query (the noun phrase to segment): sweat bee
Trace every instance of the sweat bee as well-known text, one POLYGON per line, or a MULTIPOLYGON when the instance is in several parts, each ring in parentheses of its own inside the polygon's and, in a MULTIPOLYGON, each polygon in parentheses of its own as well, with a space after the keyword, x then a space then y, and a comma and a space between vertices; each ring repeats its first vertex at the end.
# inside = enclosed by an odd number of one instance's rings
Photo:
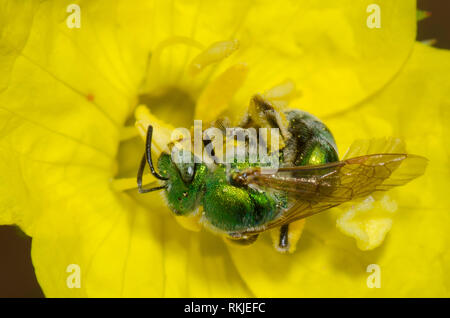
MULTIPOLYGON (((335 139, 330 131, 319 119, 303 111, 292 109, 281 109, 260 95, 255 95, 251 100, 246 116, 238 126, 242 128, 275 128, 280 131, 281 145, 279 156, 279 169, 270 173, 263 173, 263 164, 246 162, 229 164, 201 162, 181 163, 175 162, 171 154, 164 152, 159 156, 156 168, 152 162, 151 151, 153 127, 148 127, 145 151, 138 172, 137 181, 140 194, 163 189, 169 208, 179 217, 193 217, 205 227, 224 236, 227 240, 243 245, 252 244, 260 233, 271 230, 276 250, 283 252, 292 251, 301 233, 305 218, 353 200, 366 197, 377 191, 386 191, 394 187, 403 185, 423 174, 427 164, 427 158, 405 153, 369 153, 339 160, 335 139), (151 188, 142 188, 142 176, 147 163, 153 176, 160 180, 161 185, 151 188)), ((223 129, 227 126, 225 119, 212 124, 223 129)), ((350 148, 349 153, 359 153, 354 151, 350 148)))

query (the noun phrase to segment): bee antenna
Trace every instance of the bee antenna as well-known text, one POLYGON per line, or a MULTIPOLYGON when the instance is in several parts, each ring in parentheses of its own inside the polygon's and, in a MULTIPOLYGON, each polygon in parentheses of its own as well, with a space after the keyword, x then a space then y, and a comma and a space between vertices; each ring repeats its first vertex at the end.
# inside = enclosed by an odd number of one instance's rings
POLYGON ((153 128, 150 124, 148 127, 147 133, 146 144, 146 151, 144 155, 146 158, 152 174, 155 177, 160 180, 167 180, 169 179, 162 176, 158 173, 156 171, 154 168, 151 155, 151 150, 152 138, 153 128))
POLYGON ((143 173, 146 163, 146 155, 144 152, 144 154, 141 161, 137 176, 137 181, 138 189, 139 193, 146 193, 155 191, 167 188, 167 185, 155 187, 154 188, 144 189, 142 186, 142 181, 143 173))
POLYGON ((163 177, 159 174, 158 174, 154 168, 151 156, 151 144, 153 128, 150 124, 147 132, 146 146, 146 150, 141 160, 139 168, 137 175, 137 181, 138 189, 139 193, 145 193, 160 190, 168 187, 165 185, 147 189, 142 188, 142 180, 145 167, 146 163, 148 162, 151 172, 153 176, 160 180, 168 180, 168 178, 163 177))
POLYGON ((146 193, 160 190, 168 188, 165 186, 158 186, 160 187, 148 188, 150 189, 139 188, 139 193, 146 193))

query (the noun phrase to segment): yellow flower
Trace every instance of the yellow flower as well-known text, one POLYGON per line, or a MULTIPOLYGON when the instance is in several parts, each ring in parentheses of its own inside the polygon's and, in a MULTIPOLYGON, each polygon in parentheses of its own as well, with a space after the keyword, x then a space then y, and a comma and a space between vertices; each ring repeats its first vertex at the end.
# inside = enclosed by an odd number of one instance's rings
POLYGON ((32 256, 38 280, 46 295, 55 297, 112 296, 289 296, 449 296, 449 278, 446 271, 450 260, 446 250, 450 236, 447 232, 449 201, 447 197, 449 152, 446 146, 450 116, 449 53, 415 43, 415 1, 380 1, 382 28, 368 29, 366 8, 372 1, 229 1, 186 1, 124 1, 80 1, 81 28, 68 28, 66 3, 58 1, 0 1, 0 224, 17 224, 33 239, 32 256), (252 94, 266 91, 288 80, 303 94, 290 104, 321 117, 334 132, 341 153, 356 139, 395 135, 406 140, 409 152, 426 155, 431 161, 426 176, 392 194, 398 207, 391 230, 380 248, 366 252, 359 250, 354 241, 336 229, 338 210, 309 218, 295 254, 281 255, 273 251, 267 236, 245 250, 229 247, 211 233, 187 231, 178 225, 157 193, 139 195, 134 191, 118 192, 113 179, 135 176, 144 145, 127 127, 132 126, 137 105, 146 104, 162 125, 192 125, 193 118, 212 119, 225 108, 236 117, 243 114, 252 94), (381 271, 381 289, 368 289, 366 267, 378 263, 381 271), (66 270, 71 263, 81 268, 81 288, 68 288, 66 270), (218 55, 201 53, 221 45, 218 55))

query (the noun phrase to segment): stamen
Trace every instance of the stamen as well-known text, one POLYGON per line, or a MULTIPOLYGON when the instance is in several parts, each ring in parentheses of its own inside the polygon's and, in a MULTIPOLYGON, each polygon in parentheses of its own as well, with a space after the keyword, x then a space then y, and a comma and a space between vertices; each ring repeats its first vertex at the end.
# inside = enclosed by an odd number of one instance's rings
POLYGON ((221 113, 226 110, 232 98, 245 81, 248 73, 248 68, 246 64, 237 64, 230 67, 207 85, 198 99, 195 112, 195 118, 201 118, 205 121, 210 122, 218 118, 221 113), (207 119, 205 116, 207 113, 207 119))
POLYGON ((189 67, 189 73, 194 76, 201 72, 207 66, 220 61, 224 59, 229 56, 239 48, 239 42, 240 41, 236 40, 229 41, 217 42, 213 44, 194 58, 191 63, 189 67))
POLYGON ((164 122, 153 115, 152 115, 148 109, 145 105, 139 105, 135 111, 135 115, 136 121, 135 126, 139 134, 145 142, 146 139, 148 126, 152 124, 154 131, 152 141, 152 153, 158 157, 163 151, 168 152, 168 148, 167 146, 171 140, 171 135, 175 128, 164 122))

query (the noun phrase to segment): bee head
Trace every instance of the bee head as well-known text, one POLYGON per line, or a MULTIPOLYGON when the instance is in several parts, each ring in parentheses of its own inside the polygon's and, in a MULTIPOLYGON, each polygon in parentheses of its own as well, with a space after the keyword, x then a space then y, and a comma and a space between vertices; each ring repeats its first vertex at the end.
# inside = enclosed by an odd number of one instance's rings
POLYGON ((199 201, 198 197, 200 193, 198 183, 194 183, 196 172, 196 165, 193 160, 189 162, 189 160, 179 160, 182 155, 181 151, 175 154, 170 155, 163 152, 158 161, 158 167, 161 175, 167 179, 165 192, 169 206, 176 215, 186 215, 196 210, 199 201))

